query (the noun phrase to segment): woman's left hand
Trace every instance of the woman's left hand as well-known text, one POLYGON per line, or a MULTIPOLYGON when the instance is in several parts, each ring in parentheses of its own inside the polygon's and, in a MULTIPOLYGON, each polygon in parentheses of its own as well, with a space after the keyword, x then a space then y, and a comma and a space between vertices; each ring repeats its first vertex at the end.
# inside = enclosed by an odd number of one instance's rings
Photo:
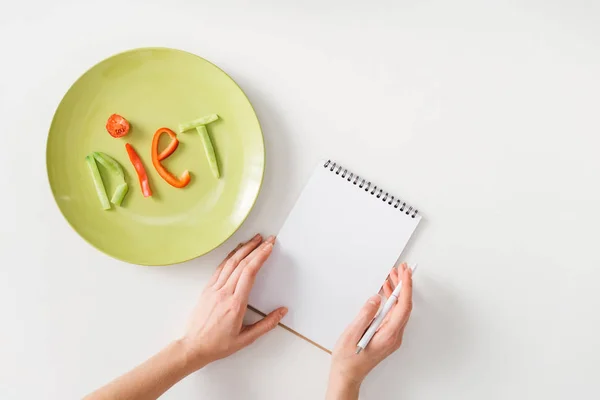
POLYGON ((261 320, 251 325, 243 326, 243 318, 247 308, 249 295, 258 272, 271 253, 276 238, 272 236, 263 242, 261 236, 257 235, 248 242, 238 245, 219 266, 203 291, 198 304, 191 318, 188 329, 181 340, 194 369, 198 369, 211 362, 228 356, 252 343, 257 339, 276 327, 280 321, 287 312, 287 308, 281 307, 273 311, 261 320))

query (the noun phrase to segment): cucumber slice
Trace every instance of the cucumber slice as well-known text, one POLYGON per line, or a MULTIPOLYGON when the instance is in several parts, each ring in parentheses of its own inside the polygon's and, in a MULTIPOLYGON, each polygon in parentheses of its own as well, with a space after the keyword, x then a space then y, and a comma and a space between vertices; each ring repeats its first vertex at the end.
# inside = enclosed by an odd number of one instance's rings
POLYGON ((187 123, 183 123, 179 124, 179 132, 182 133, 186 131, 191 129, 196 128, 201 125, 206 125, 215 121, 219 118, 217 114, 211 114, 197 119, 187 123))
POLYGON ((102 207, 105 211, 111 208, 102 179, 95 160, 91 154, 86 157, 86 162, 90 171, 92 177, 96 192, 102 207))
POLYGON ((215 152, 209 135, 205 125, 199 125, 196 129, 201 138, 204 148, 207 159, 211 170, 216 179, 220 179, 220 174, 215 152))
POLYGON ((112 203, 117 206, 120 206, 124 198, 128 191, 128 187, 127 183, 121 183, 116 189, 111 199, 111 203, 112 203))
POLYGON ((112 173, 124 179, 124 171, 121 165, 114 159, 108 155, 104 153, 100 152, 92 152, 93 155, 97 162, 99 162, 101 165, 112 173))
POLYGON ((122 182, 115 190, 111 199, 111 203, 117 206, 119 206, 123 200, 128 191, 128 186, 125 180, 124 171, 121 165, 114 159, 108 155, 104 153, 100 152, 92 152, 94 159, 98 162, 112 174, 117 176, 121 178, 122 182))

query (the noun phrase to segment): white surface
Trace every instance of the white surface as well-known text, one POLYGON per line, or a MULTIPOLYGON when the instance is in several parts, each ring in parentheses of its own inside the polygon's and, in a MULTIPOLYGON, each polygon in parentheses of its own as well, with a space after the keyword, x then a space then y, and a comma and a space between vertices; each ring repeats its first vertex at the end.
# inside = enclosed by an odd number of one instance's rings
MULTIPOLYGON (((0 2, 0 108, 3 152, 0 161, 0 316, 0 399, 75 399, 138 363, 179 334, 203 284, 226 251, 255 231, 277 232, 319 158, 333 157, 417 204, 426 214, 405 254, 423 267, 415 281, 415 308, 401 350, 373 372, 362 389, 365 399, 552 399, 600 397, 597 369, 600 362, 600 252, 599 112, 600 106, 600 3, 589 1, 491 1, 315 2, 181 2, 80 2, 60 0, 49 2, 0 2), (90 66, 117 51, 147 45, 173 46, 198 53, 224 68, 247 92, 263 125, 268 155, 267 177, 256 207, 238 234, 209 256, 172 268, 146 268, 120 263, 95 251, 67 226, 52 199, 45 174, 45 138, 55 107, 72 82, 90 66)), ((186 379, 164 397, 168 399, 319 399, 325 391, 329 356, 280 328, 250 348, 186 379)))
POLYGON ((362 188, 348 181, 350 172, 343 179, 345 169, 357 173, 350 165, 344 165, 339 176, 331 165, 325 168, 322 160, 316 167, 289 216, 278 233, 277 244, 270 259, 264 265, 252 291, 249 304, 265 314, 283 305, 287 306, 289 310, 282 323, 307 338, 329 350, 333 350, 335 343, 346 327, 354 318, 368 298, 379 291, 391 268, 396 262, 421 218, 419 214, 414 218, 399 209, 383 202, 371 184, 362 188))

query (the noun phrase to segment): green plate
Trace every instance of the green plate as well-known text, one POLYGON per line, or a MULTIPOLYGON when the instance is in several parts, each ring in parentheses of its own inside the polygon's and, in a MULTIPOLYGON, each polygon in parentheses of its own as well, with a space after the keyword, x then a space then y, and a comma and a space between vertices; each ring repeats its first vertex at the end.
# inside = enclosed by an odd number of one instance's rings
MULTIPOLYGON (((178 50, 162 48, 142 48, 118 54, 97 64, 76 81, 59 104, 50 128, 47 144, 47 171, 54 198, 67 221, 85 240, 108 255, 127 262, 145 265, 165 265, 186 261, 206 253, 220 245, 240 227, 256 201, 263 178, 265 159, 264 141, 259 123, 251 104, 239 86, 219 68, 198 56, 178 50), (177 177, 187 168, 193 178, 183 190, 172 187, 159 176, 151 162, 151 143, 154 132, 162 126, 177 132, 177 124, 212 113, 218 114, 221 119, 208 126, 222 175, 217 181, 211 173, 199 135, 194 131, 178 135, 180 146, 163 164, 177 177), (84 157, 94 151, 106 152, 124 166, 129 189, 122 206, 103 211, 96 194, 84 157), (136 173, 126 153, 125 143, 130 143, 138 152, 148 173, 153 197, 143 198, 136 173), (105 129, 107 118, 114 113, 124 116, 131 124, 131 131, 123 138, 112 138, 105 129)), ((104 169, 100 168, 110 198, 115 186, 104 169)))

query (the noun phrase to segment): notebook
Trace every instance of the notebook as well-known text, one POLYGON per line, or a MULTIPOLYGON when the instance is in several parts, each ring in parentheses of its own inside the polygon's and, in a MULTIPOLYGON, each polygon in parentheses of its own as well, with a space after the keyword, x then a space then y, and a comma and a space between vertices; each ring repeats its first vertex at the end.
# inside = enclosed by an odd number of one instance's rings
POLYGON ((277 237, 277 242, 272 254, 259 273, 249 299, 251 307, 264 314, 282 306, 288 307, 288 313, 280 323, 285 327, 327 351, 331 351, 341 333, 354 318, 368 298, 379 291, 389 272, 395 264, 421 219, 419 211, 368 180, 333 161, 326 161, 318 165, 289 215, 277 237))

